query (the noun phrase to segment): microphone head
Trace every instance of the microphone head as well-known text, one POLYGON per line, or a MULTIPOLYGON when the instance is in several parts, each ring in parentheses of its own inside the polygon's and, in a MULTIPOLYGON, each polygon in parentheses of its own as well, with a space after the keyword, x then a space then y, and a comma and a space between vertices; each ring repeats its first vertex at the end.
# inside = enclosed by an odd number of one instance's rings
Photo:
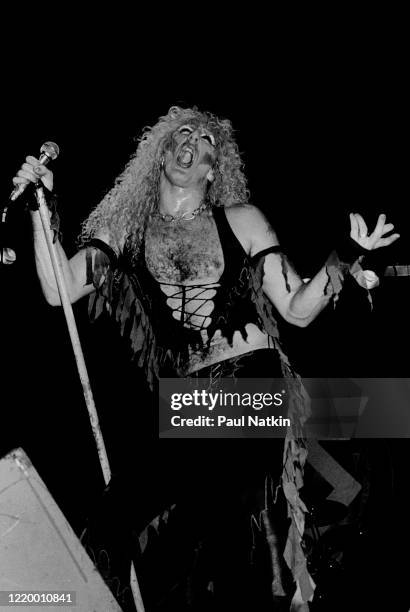
POLYGON ((58 157, 59 153, 59 147, 56 143, 52 142, 47 142, 42 145, 42 146, 40 150, 40 153, 47 155, 51 160, 55 160, 58 157))

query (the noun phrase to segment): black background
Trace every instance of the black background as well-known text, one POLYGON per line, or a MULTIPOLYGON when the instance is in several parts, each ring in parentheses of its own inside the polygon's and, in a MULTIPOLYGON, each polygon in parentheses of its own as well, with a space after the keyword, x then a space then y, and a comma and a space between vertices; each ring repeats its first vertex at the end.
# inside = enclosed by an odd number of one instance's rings
MULTIPOLYGON (((407 178, 408 102, 399 39, 389 52, 364 45, 357 54, 347 37, 337 51, 329 52, 329 44, 294 49, 292 39, 251 59, 243 37, 241 46, 224 44, 225 56, 209 54, 207 44, 198 44, 196 67, 187 69, 184 50, 173 55, 173 37, 163 38, 159 55, 148 60, 139 36, 129 40, 126 52, 101 34, 96 41, 84 37, 79 44, 77 29, 71 29, 69 50, 51 53, 38 42, 36 53, 25 39, 8 48, 3 75, 1 199, 5 202, 11 189, 11 179, 27 154, 37 155, 43 141, 57 141, 62 151, 54 166, 66 252, 73 255, 80 223, 105 194, 133 151, 142 128, 153 123, 173 105, 196 106, 232 121, 245 164, 253 203, 265 212, 301 276, 311 276, 323 264, 340 231, 349 231, 348 212, 361 212, 371 228, 383 211, 402 235, 398 244, 391 248, 385 263, 410 263, 407 178)), ((26 451, 75 530, 79 533, 103 485, 62 312, 45 305, 35 274, 28 216, 16 205, 12 215, 17 263, 0 270, 1 404, 0 456, 20 445, 26 451)), ((407 376, 409 279, 388 279, 374 294, 374 310, 370 312, 365 292, 352 283, 346 287, 336 309, 329 307, 306 331, 282 324, 282 333, 293 361, 303 376, 407 376)), ((167 461, 173 449, 140 426, 157 407, 150 405, 144 381, 137 370, 130 370, 114 332, 106 323, 88 326, 86 299, 74 307, 114 471, 119 471, 125 455, 143 456, 143 442, 148 442, 146 460, 167 461)), ((398 500, 404 499, 407 488, 403 476, 408 442, 391 443, 398 500)))

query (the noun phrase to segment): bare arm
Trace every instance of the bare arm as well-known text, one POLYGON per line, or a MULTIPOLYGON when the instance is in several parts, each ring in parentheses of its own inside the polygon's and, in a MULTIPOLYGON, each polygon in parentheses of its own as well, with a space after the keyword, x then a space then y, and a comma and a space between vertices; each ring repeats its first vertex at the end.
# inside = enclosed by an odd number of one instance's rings
MULTIPOLYGON (((305 283, 281 253, 270 253, 265 256, 264 269, 263 290, 286 321, 301 327, 307 326, 320 312, 328 303, 332 296, 332 292, 328 290, 329 284, 329 277, 326 264, 319 271, 309 282, 305 283)), ((252 206, 241 206, 230 212, 230 221, 234 230, 247 252, 252 256, 266 249, 279 244, 275 233, 263 214, 256 208, 252 206)), ((367 236, 367 229, 360 215, 351 215, 351 237, 359 244, 367 249, 378 248, 390 244, 399 237, 397 233, 385 239, 383 235, 393 229, 392 224, 385 224, 385 216, 381 214, 375 230, 371 236, 367 236)))
MULTIPOLYGON (((54 306, 61 305, 60 297, 57 288, 55 277, 43 231, 40 217, 38 211, 32 213, 35 259, 37 272, 43 293, 48 303, 54 306)), ((71 303, 74 303, 82 297, 91 293, 94 289, 93 284, 86 284, 86 250, 82 249, 74 256, 69 261, 64 250, 58 241, 56 247, 62 266, 66 287, 71 303)))

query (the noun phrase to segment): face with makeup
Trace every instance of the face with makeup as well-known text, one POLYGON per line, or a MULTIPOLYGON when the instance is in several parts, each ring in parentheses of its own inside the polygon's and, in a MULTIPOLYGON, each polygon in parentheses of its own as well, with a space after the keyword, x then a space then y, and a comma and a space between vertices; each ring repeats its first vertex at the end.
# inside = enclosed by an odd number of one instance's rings
POLYGON ((173 132, 169 142, 164 149, 164 159, 163 170, 165 178, 169 180, 172 184, 179 187, 188 188, 204 189, 209 181, 212 182, 214 177, 212 169, 217 157, 216 148, 216 142, 213 134, 202 125, 192 123, 188 123, 181 126, 173 132))

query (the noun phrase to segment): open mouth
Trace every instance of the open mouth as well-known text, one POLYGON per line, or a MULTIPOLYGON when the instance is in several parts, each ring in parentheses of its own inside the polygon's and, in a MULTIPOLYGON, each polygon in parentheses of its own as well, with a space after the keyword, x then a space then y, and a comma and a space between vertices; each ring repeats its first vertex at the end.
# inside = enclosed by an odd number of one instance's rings
POLYGON ((192 166, 194 159, 194 150, 189 146, 183 146, 177 157, 177 164, 181 167, 185 169, 189 168, 192 166))

